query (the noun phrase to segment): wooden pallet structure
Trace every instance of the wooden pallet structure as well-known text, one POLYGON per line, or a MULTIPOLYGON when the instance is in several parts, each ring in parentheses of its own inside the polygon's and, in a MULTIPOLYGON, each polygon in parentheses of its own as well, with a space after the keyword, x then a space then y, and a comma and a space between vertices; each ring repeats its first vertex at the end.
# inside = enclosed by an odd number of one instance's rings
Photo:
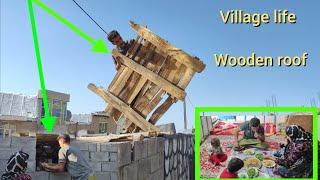
POLYGON ((179 100, 184 100, 186 94, 185 89, 196 72, 199 73, 203 71, 205 66, 199 58, 190 56, 182 50, 175 47, 148 29, 130 21, 130 25, 136 31, 137 36, 133 44, 128 51, 126 55, 122 55, 116 48, 112 52, 113 57, 119 59, 122 65, 115 76, 108 88, 98 87, 91 83, 88 86, 89 89, 104 99, 108 104, 105 110, 106 114, 118 122, 121 117, 126 119, 123 125, 123 133, 130 133, 144 131, 152 131, 159 132, 159 130, 155 125, 156 123, 169 108, 173 104, 179 100))

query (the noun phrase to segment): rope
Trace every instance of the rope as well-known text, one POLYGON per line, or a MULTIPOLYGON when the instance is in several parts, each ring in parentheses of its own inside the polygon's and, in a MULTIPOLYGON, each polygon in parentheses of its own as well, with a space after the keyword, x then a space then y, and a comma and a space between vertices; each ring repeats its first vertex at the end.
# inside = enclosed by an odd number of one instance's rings
POLYGON ((80 6, 75 0, 71 0, 87 15, 100 29, 104 32, 104 33, 108 35, 108 34, 94 19, 80 6))

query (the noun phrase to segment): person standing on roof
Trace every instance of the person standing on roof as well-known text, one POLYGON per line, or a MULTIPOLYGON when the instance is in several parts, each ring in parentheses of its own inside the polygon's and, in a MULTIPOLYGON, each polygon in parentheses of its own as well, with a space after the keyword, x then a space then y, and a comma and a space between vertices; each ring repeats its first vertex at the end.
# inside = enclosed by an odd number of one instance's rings
POLYGON ((58 155, 59 159, 59 163, 55 164, 41 163, 42 167, 47 171, 56 172, 62 172, 66 170, 68 171, 68 172, 71 176, 73 180, 95 180, 95 176, 93 175, 93 171, 88 163, 85 159, 80 150, 80 149, 70 145, 70 136, 66 134, 61 134, 63 135, 58 136, 57 140, 61 148, 60 149, 58 155))
MULTIPOLYGON (((112 30, 108 35, 108 39, 112 44, 116 46, 117 49, 121 54, 126 55, 126 54, 132 45, 134 41, 133 39, 129 41, 124 41, 121 36, 116 30, 112 30)), ((116 68, 118 71, 121 66, 121 62, 117 59, 113 57, 116 68)))

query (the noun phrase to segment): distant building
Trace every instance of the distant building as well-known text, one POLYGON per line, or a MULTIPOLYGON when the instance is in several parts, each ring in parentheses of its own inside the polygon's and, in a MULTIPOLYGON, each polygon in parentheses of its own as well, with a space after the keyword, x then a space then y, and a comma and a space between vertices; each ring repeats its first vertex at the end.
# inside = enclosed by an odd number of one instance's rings
MULTIPOLYGON (((40 123, 41 117, 44 117, 44 107, 43 107, 41 91, 39 91, 37 95, 31 96, 20 94, 8 93, 0 92, 0 135, 9 135, 13 134, 20 135, 27 135, 34 134, 43 129, 40 123)), ((57 125, 64 125, 67 120, 67 104, 70 99, 70 95, 53 91, 47 90, 47 94, 49 106, 49 110, 50 114, 57 117, 57 125)))
POLYGON ((87 131, 87 134, 102 134, 106 133, 111 134, 109 133, 115 134, 116 132, 117 125, 115 121, 114 121, 108 116, 103 112, 95 112, 97 113, 85 114, 73 114, 71 118, 70 122, 68 122, 67 127, 68 133, 71 134, 77 135, 78 132, 85 130, 87 131))

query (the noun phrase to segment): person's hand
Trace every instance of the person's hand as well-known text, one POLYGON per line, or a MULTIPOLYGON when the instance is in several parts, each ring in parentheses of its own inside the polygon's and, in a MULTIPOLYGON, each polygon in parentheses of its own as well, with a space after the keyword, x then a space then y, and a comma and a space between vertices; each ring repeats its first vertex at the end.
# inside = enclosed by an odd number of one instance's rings
POLYGON ((48 164, 44 162, 42 163, 40 163, 43 168, 47 168, 48 166, 48 164))
POLYGON ((265 156, 265 159, 267 159, 271 160, 276 161, 276 158, 271 156, 265 156))

